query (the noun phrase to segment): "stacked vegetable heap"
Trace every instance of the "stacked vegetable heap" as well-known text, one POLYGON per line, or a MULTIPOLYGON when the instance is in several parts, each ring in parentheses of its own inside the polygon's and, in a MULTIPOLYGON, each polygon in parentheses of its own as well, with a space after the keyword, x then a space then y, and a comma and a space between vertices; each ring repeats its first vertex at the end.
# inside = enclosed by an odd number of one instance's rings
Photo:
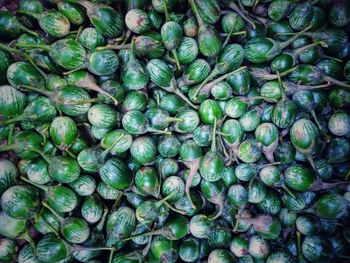
POLYGON ((0 10, 0 152, 0 262, 40 263, 62 262, 205 262, 212 263, 235 262, 350 262, 350 239, 349 209, 350 195, 350 82, 350 2, 346 0, 237 0, 148 0, 89 1, 81 0, 53 1, 21 0, 16 11, 0 10))

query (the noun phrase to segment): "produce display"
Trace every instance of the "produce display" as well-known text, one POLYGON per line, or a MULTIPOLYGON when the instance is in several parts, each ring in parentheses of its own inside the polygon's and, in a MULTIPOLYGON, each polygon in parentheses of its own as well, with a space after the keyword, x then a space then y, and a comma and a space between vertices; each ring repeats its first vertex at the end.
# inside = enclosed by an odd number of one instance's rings
POLYGON ((0 3, 0 262, 39 263, 65 263, 74 262, 97 263, 177 262, 230 263, 350 262, 350 0, 100 0, 19 0, 0 3))

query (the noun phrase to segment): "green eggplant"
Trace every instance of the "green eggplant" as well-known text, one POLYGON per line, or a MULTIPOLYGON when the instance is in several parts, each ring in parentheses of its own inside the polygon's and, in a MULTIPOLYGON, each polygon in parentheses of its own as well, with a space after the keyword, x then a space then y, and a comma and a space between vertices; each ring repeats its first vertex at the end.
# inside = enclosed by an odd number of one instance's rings
POLYGON ((174 157, 179 153, 181 144, 177 137, 176 137, 172 135, 165 135, 161 137, 160 137, 157 143, 157 148, 159 153, 164 157, 174 157))
POLYGON ((288 18, 290 26, 295 30, 301 30, 307 27, 311 22, 313 17, 313 12, 312 7, 313 6, 308 3, 301 3, 303 4, 298 4, 290 13, 288 18))
POLYGON ((108 148, 109 153, 114 154, 123 153, 125 152, 131 147, 133 140, 132 136, 124 131, 124 130, 119 129, 117 130, 113 130, 107 133, 101 140, 100 145, 102 149, 107 150, 108 148))
POLYGON ((28 103, 28 104, 24 110, 23 113, 13 118, 7 120, 2 123, 7 124, 8 124, 25 120, 39 122, 48 122, 52 120, 56 117, 57 113, 55 106, 51 101, 51 100, 45 97, 41 96, 40 96, 28 103))
POLYGON ((159 87, 169 92, 174 93, 184 100, 185 101, 192 107, 196 109, 197 107, 190 102, 188 98, 177 88, 176 82, 174 78, 173 73, 167 64, 163 61, 159 59, 153 59, 148 62, 147 67, 148 72, 150 76, 150 80, 159 87))
MULTIPOLYGON (((234 71, 238 69, 241 65, 243 61, 244 57, 244 52, 242 46, 241 46, 237 44, 230 44, 223 49, 220 54, 214 68, 209 75, 201 84, 198 88, 196 93, 196 95, 203 86, 204 88, 206 83, 209 87, 210 82, 208 85, 207 83, 218 75, 221 75, 227 73, 233 74, 232 71, 234 71)), ((219 79, 222 80, 224 79, 219 79)))
POLYGON ((261 147, 256 140, 252 139, 248 139, 248 140, 243 141, 239 146, 237 150, 237 157, 241 160, 246 163, 252 163, 257 161, 261 156, 261 147))
POLYGON ((52 10, 48 10, 41 13, 37 13, 21 11, 18 12, 26 14, 38 20, 38 22, 42 30, 47 34, 52 37, 56 38, 60 38, 64 37, 69 34, 70 28, 70 22, 65 15, 61 12, 51 9, 52 10))
POLYGON ((335 26, 340 27, 344 26, 350 22, 348 16, 350 10, 347 4, 346 5, 346 1, 340 0, 342 1, 337 1, 332 4, 331 7, 329 15, 330 19, 330 23, 335 26))
POLYGON ((2 260, 4 262, 9 262, 13 260, 15 256, 16 250, 16 243, 12 240, 4 238, 0 239, 0 260, 2 260))
POLYGON ((21 131, 15 133, 12 143, 0 147, 0 152, 4 151, 8 151, 12 150, 16 152, 21 158, 26 159, 33 159, 39 156, 38 152, 36 151, 40 150, 43 142, 43 139, 38 133, 30 131, 21 131))
POLYGON ((236 256, 241 258, 242 257, 246 255, 248 255, 248 240, 245 238, 241 236, 237 236, 233 238, 230 244, 230 251, 236 256))
POLYGON ((139 90, 145 88, 149 80, 149 75, 144 66, 136 57, 134 47, 134 41, 132 41, 131 50, 130 56, 128 61, 124 67, 123 66, 121 77, 125 86, 129 89, 135 90, 139 90))
POLYGON ((14 62, 12 57, 9 52, 8 52, 4 50, 0 50, 0 84, 5 84, 7 80, 6 75, 6 73, 10 65, 14 62))
POLYGON ((25 94, 17 90, 11 86, 9 85, 2 85, 4 86, 0 86, 0 107, 1 115, 5 117, 16 117, 22 114, 27 104, 27 98, 25 94))
POLYGON ((68 244, 67 242, 62 239, 60 239, 53 234, 47 234, 40 239, 37 245, 36 250, 36 255, 40 261, 49 262, 49 263, 58 262, 67 258, 71 255, 71 253, 75 251, 88 250, 94 251, 105 250, 109 251, 114 249, 110 247, 88 247, 73 245, 68 244))
POLYGON ((208 146, 211 144, 213 131, 212 132, 212 127, 208 125, 199 125, 193 132, 193 140, 198 146, 203 147, 208 146))
POLYGON ((77 41, 73 39, 61 39, 54 42, 51 46, 39 44, 17 44, 18 47, 36 48, 42 49, 48 52, 50 56, 56 64, 68 70, 75 70, 79 68, 83 67, 85 60, 86 52, 82 45, 77 41))
POLYGON ((270 253, 271 247, 270 249, 270 245, 267 240, 257 235, 252 235, 249 240, 248 251, 250 255, 257 259, 263 259, 267 257, 270 253))
POLYGON ((330 243, 326 240, 320 237, 320 236, 313 235, 311 236, 306 236, 302 243, 301 248, 302 255, 307 259, 311 261, 325 261, 329 260, 330 255, 332 252, 332 248, 330 243))
POLYGON ((134 210, 128 207, 122 207, 117 210, 111 213, 106 223, 106 230, 107 236, 109 240, 108 242, 112 244, 117 244, 115 245, 120 246, 119 243, 130 237, 135 226, 136 222, 136 218, 134 210))
POLYGON ((121 13, 109 6, 102 4, 95 4, 88 1, 78 1, 78 4, 82 5, 86 10, 88 16, 91 23, 96 29, 101 34, 106 37, 118 37, 121 33, 123 29, 124 24, 123 19, 121 13))
POLYGON ((271 2, 269 6, 268 7, 268 17, 274 21, 278 21, 284 18, 288 13, 290 6, 292 5, 293 1, 289 0, 278 0, 271 2))
POLYGON ((0 195, 2 195, 5 190, 6 190, 10 187, 15 185, 18 175, 19 172, 18 171, 17 167, 9 160, 4 159, 0 159, 0 181, 2 182, 0 188, 0 195))
POLYGON ((35 69, 30 63, 26 62, 17 62, 10 65, 7 71, 7 78, 10 84, 14 87, 19 88, 23 85, 33 86, 41 89, 45 89, 45 80, 38 70, 35 69))
POLYGON ((158 172, 153 168, 151 167, 143 167, 137 171, 135 175, 135 185, 140 194, 145 195, 150 195, 155 197, 156 199, 159 195, 159 191, 160 185, 158 172))
POLYGON ((193 262, 199 258, 200 248, 199 240, 195 238, 186 238, 181 244, 179 248, 179 256, 183 261, 188 262, 193 262))
POLYGON ((81 210, 81 214, 85 221, 91 224, 97 223, 102 218, 104 211, 104 207, 102 202, 98 196, 96 195, 90 195, 85 198, 85 199, 82 205, 81 210))
POLYGON ((101 76, 102 75, 110 75, 114 73, 115 73, 119 66, 119 59, 116 53, 112 50, 103 50, 99 51, 93 51, 88 54, 87 55, 85 59, 88 71, 95 75, 101 76))
POLYGON ((194 39, 190 37, 183 37, 179 44, 177 48, 177 53, 180 64, 189 64, 191 63, 197 58, 198 54, 198 45, 195 39, 194 39))
POLYGON ((199 10, 198 5, 193 1, 195 0, 190 0, 189 2, 191 6, 192 11, 194 14, 197 20, 199 26, 198 30, 197 39, 199 50, 204 56, 209 57, 213 57, 217 55, 220 51, 222 44, 222 42, 218 33, 215 28, 211 25, 206 23, 201 16, 198 10, 199 10))
POLYGON ((86 16, 84 10, 79 5, 71 3, 64 1, 58 1, 57 4, 58 9, 60 13, 61 13, 69 20, 71 24, 77 25, 81 25, 85 22, 86 18, 86 16))
POLYGON ((125 17, 125 23, 129 30, 137 34, 141 34, 146 32, 150 30, 151 26, 151 22, 149 17, 147 13, 142 10, 138 9, 132 9, 130 10, 129 10, 125 17))
POLYGON ((104 36, 100 33, 93 27, 86 27, 81 31, 79 35, 78 40, 85 48, 89 49, 93 49, 97 47, 102 46, 105 44, 105 40, 104 36))
POLYGON ((62 150, 68 149, 77 137, 78 136, 78 132, 76 124, 73 119, 70 118, 66 116, 61 116, 63 117, 56 117, 51 123, 49 131, 52 140, 55 145, 62 150))
POLYGON ((278 143, 279 132, 277 128, 274 124, 270 123, 262 123, 256 128, 255 133, 255 137, 258 141, 262 143, 263 147, 262 150, 266 157, 269 162, 274 162, 274 158, 273 153, 277 147, 278 143))
POLYGON ((350 118, 349 114, 344 111, 341 111, 333 113, 329 119, 328 123, 328 127, 332 134, 333 134, 337 136, 345 136, 349 134, 350 134, 350 118))
POLYGON ((118 112, 111 106, 106 104, 95 104, 89 109, 88 114, 87 112, 89 122, 93 125, 97 127, 106 128, 113 128, 117 123, 120 120, 118 112))
POLYGON ((197 35, 198 31, 198 24, 195 18, 193 17, 191 17, 189 18, 183 22, 183 26, 184 34, 188 37, 195 37, 197 35))
POLYGON ((164 8, 167 21, 161 28, 161 34, 162 40, 167 50, 171 51, 172 55, 173 55, 178 69, 181 69, 181 66, 178 57, 176 49, 179 45, 183 35, 183 32, 181 27, 178 23, 174 21, 170 21, 170 17, 167 10, 167 9, 166 5, 164 8))
POLYGON ((235 260, 234 256, 233 256, 229 250, 225 249, 216 249, 211 251, 208 257, 208 263, 216 263, 214 262, 221 263, 225 263, 234 262, 235 260))
POLYGON ((306 159, 307 158, 314 170, 316 170, 311 154, 312 151, 316 144, 318 137, 319 133, 315 124, 311 121, 307 119, 298 119, 292 126, 290 131, 290 135, 291 141, 293 145, 296 149, 299 152, 305 155, 306 159))
POLYGON ((1 36, 10 40, 17 37, 24 32, 26 32, 32 35, 37 36, 39 35, 35 32, 22 25, 15 15, 14 15, 8 11, 1 11, 0 14, 0 32, 1 36))
POLYGON ((143 136, 135 139, 132 144, 130 148, 130 152, 132 157, 134 158, 143 165, 153 163, 156 157, 157 152, 157 148, 155 143, 154 142, 150 137, 143 136))
POLYGON ((114 189, 119 190, 123 190, 127 188, 128 188, 132 181, 133 177, 130 170, 129 169, 119 158, 113 157, 109 159, 100 167, 99 171, 102 181, 106 183, 106 184, 114 189))
POLYGON ((94 193, 94 192, 96 188, 96 183, 95 179, 91 176, 89 175, 83 174, 79 176, 77 180, 74 181, 69 184, 72 189, 80 196, 89 196, 94 193))
POLYGON ((349 160, 350 144, 348 140, 344 138, 333 138, 329 144, 329 147, 327 153, 327 158, 330 163, 338 163, 345 162, 349 160))
POLYGON ((220 120, 223 118, 223 114, 221 108, 220 108, 218 103, 214 100, 208 99, 204 101, 203 101, 200 106, 199 109, 199 116, 201 120, 204 124, 211 125, 215 125, 215 122, 220 120))
POLYGON ((248 192, 243 186, 239 184, 234 184, 236 185, 232 185, 228 190, 227 195, 227 201, 232 205, 235 207, 243 207, 248 204, 248 192))
POLYGON ((286 41, 284 42, 279 42, 274 40, 270 38, 262 37, 254 38, 250 40, 244 45, 245 57, 247 60, 253 63, 260 63, 269 61, 276 57, 298 37, 303 34, 310 29, 313 25, 310 25, 286 41))
POLYGON ((1 199, 1 204, 2 210, 12 217, 18 219, 27 219, 32 217, 37 214, 40 207, 38 197, 38 191, 34 188, 28 185, 20 186, 16 185, 9 188, 2 194, 1 199))

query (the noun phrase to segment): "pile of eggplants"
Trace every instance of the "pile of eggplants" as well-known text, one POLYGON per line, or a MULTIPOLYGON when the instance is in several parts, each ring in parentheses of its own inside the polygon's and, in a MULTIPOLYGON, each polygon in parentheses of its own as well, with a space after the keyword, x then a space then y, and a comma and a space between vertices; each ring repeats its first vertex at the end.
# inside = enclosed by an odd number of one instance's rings
POLYGON ((21 0, 4 2, 0 12, 0 262, 39 263, 57 263, 82 262, 86 263, 199 262, 215 263, 246 262, 286 263, 299 262, 350 262, 350 2, 346 0, 86 0, 21 0))

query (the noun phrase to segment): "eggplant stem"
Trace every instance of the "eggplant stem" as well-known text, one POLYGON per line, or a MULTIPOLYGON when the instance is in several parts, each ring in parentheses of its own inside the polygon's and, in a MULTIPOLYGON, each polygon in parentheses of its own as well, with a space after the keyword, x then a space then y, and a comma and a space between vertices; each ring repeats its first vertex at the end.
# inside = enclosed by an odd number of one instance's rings
POLYGON ((195 16, 198 23, 200 29, 201 28, 206 27, 207 25, 203 20, 199 13, 195 3, 194 4, 194 0, 188 0, 189 3, 191 7, 191 9, 195 16))
POLYGON ((194 204, 190 194, 190 189, 194 178, 198 170, 199 162, 200 159, 194 159, 196 160, 191 160, 189 165, 185 165, 190 169, 188 177, 185 184, 185 192, 187 197, 190 202, 193 209, 197 209, 196 208, 195 204, 194 204))
POLYGON ((177 209, 172 206, 166 201, 164 203, 168 208, 174 212, 175 212, 182 215, 186 215, 186 212, 182 210, 177 209))
POLYGON ((234 1, 230 1, 229 7, 237 13, 238 13, 238 15, 242 17, 242 19, 249 23, 255 31, 256 27, 255 23, 252 22, 242 11, 239 7, 234 1))
POLYGON ((40 44, 26 44, 16 43, 16 46, 20 47, 33 48, 37 48, 42 49, 49 52, 51 49, 52 48, 48 45, 40 44))
POLYGON ((68 149, 64 149, 67 154, 74 159, 75 159, 78 157, 73 153, 67 148, 68 149))
POLYGON ((101 159, 104 160, 105 160, 106 157, 109 152, 110 154, 110 152, 115 146, 125 135, 125 133, 122 133, 121 135, 117 137, 113 143, 106 149, 101 153, 101 159))
POLYGON ((219 72, 216 67, 211 71, 211 72, 207 78, 199 85, 195 92, 193 96, 196 100, 199 92, 204 86, 206 84, 219 74, 219 72))
POLYGON ((316 173, 318 175, 319 173, 313 160, 312 154, 308 153, 304 153, 304 155, 310 164, 313 169, 316 173))
POLYGON ((223 211, 223 202, 221 202, 217 204, 219 209, 218 210, 215 214, 208 217, 208 220, 213 221, 220 217, 223 211))
POLYGON ((51 207, 47 202, 43 201, 42 200, 42 205, 50 211, 58 220, 59 222, 60 220, 60 224, 62 224, 64 220, 64 218, 56 212, 56 210, 51 207))
POLYGON ((285 184, 283 184, 282 183, 281 188, 287 192, 288 194, 294 198, 295 198, 295 196, 285 184))
POLYGON ((36 92, 46 96, 50 98, 53 98, 54 94, 52 91, 44 90, 34 87, 27 85, 19 85, 19 88, 23 88, 28 90, 36 92))
MULTIPOLYGON (((215 86, 218 83, 224 80, 228 77, 247 68, 247 66, 243 66, 235 70, 225 74, 214 80, 209 83, 205 84, 206 79, 200 86, 199 86, 194 94, 195 99, 197 95, 200 90, 200 89, 205 88, 208 93, 214 85, 215 86), (203 84, 204 82, 205 86, 203 84)), ((215 77, 219 72, 214 68, 215 69, 211 72, 213 73, 214 72, 213 76, 211 77, 215 77)), ((211 74, 207 77, 209 78, 212 74, 211 74)))
POLYGON ((286 41, 285 41, 281 43, 280 44, 281 50, 282 50, 287 47, 296 39, 300 36, 302 35, 309 30, 315 25, 311 24, 304 29, 299 32, 298 32, 292 37, 286 41))
POLYGON ((114 50, 129 49, 130 49, 131 45, 132 44, 122 44, 118 45, 108 45, 100 47, 96 47, 97 52, 98 51, 111 49, 114 50))
POLYGON ((57 103, 64 105, 80 105, 90 103, 99 102, 102 100, 99 98, 91 98, 93 99, 89 99, 78 101, 71 101, 57 100, 57 103))
POLYGON ((72 250, 78 251, 82 251, 86 250, 91 251, 117 251, 117 248, 111 247, 87 247, 75 245, 71 247, 74 249, 72 250))
POLYGON ((97 92, 106 96, 110 98, 114 103, 114 105, 118 105, 119 103, 113 96, 104 90, 93 81, 92 77, 87 80, 89 81, 78 81, 77 85, 83 88, 97 92))
POLYGON ((282 99, 282 103, 283 102, 287 100, 287 98, 283 85, 281 78, 280 72, 278 70, 277 72, 277 76, 280 89, 282 97, 281 101, 282 99))
POLYGON ((16 147, 16 145, 14 144, 8 144, 0 147, 0 152, 6 151, 10 151, 15 149, 16 147))
POLYGON ((324 47, 328 47, 328 45, 323 41, 320 41, 313 43, 297 49, 293 50, 293 54, 298 55, 303 52, 312 47, 320 45, 320 46, 324 47))
POLYGON ((38 33, 29 29, 21 24, 19 24, 19 27, 24 31, 28 33, 37 37, 38 35, 38 33))
POLYGON ((20 179, 25 182, 30 184, 38 188, 39 189, 44 191, 47 192, 49 191, 49 187, 45 185, 41 185, 37 183, 33 182, 27 178, 23 176, 20 176, 20 179))
POLYGON ((165 131, 156 129, 151 127, 147 127, 147 132, 149 132, 159 134, 164 134, 171 135, 171 132, 169 131, 165 131))
POLYGON ((181 71, 181 66, 179 61, 176 49, 172 49, 174 50, 171 50, 172 54, 173 54, 176 65, 179 71, 180 69, 181 71))
POLYGON ((114 252, 116 251, 112 250, 111 249, 109 256, 109 258, 108 263, 112 263, 113 261, 114 252))
POLYGON ((343 63, 343 60, 342 60, 338 58, 327 55, 324 54, 323 57, 326 58, 337 61, 338 62, 343 63))
POLYGON ((77 41, 83 28, 82 26, 79 26, 78 31, 75 37, 75 41, 76 39, 77 41))
POLYGON ((36 246, 34 241, 28 232, 28 230, 27 230, 21 234, 17 239, 22 239, 28 242, 29 244, 32 248, 35 254, 36 252, 36 246))
POLYGON ((297 250, 298 258, 299 262, 303 262, 304 260, 302 253, 301 237, 301 235, 299 231, 296 232, 297 246, 297 250))
POLYGON ((96 228, 98 232, 102 232, 106 219, 107 216, 109 211, 107 207, 105 207, 104 210, 102 217, 96 227, 96 228))
POLYGON ((12 48, 4 44, 0 43, 0 49, 6 51, 10 53, 21 54, 22 54, 22 51, 14 48, 12 48))
POLYGON ((196 109, 198 109, 198 106, 194 105, 181 91, 177 88, 174 92, 174 94, 175 94, 185 101, 188 104, 193 108, 196 109))
POLYGON ((332 83, 342 87, 349 88, 350 88, 350 84, 345 83, 329 76, 324 76, 323 79, 324 81, 332 83))
POLYGON ((0 121, 0 125, 6 125, 10 124, 24 120, 25 120, 25 116, 22 114, 16 117, 14 117, 10 119, 0 121))
POLYGON ((13 123, 12 122, 9 126, 9 132, 7 140, 7 145, 9 145, 13 144, 13 137, 15 130, 15 124, 13 123))

